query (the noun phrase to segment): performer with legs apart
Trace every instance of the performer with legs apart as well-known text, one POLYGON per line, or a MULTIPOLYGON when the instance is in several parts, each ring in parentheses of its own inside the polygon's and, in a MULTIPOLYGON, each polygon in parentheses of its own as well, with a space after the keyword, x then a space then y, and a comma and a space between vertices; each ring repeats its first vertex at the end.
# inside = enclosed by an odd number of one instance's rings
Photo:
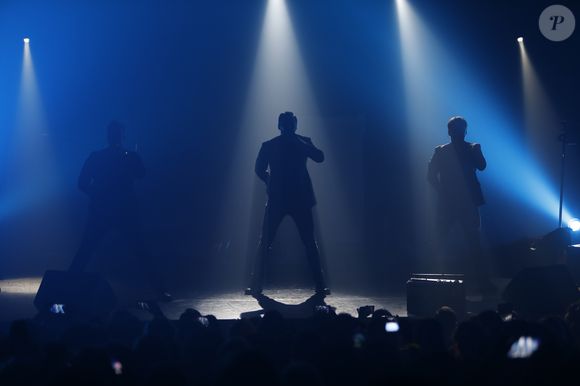
POLYGON ((279 115, 278 126, 280 135, 262 144, 255 165, 255 173, 267 185, 268 200, 265 211, 261 237, 258 252, 252 273, 250 287, 246 290, 246 294, 253 295, 261 295, 264 272, 264 266, 277 230, 285 215, 291 216, 297 227, 301 240, 305 247, 309 264, 315 284, 316 293, 325 295, 331 293, 326 286, 321 265, 319 251, 314 235, 314 226, 312 209, 316 202, 310 177, 307 168, 307 159, 320 163, 324 161, 324 155, 322 151, 314 146, 310 138, 295 134, 297 127, 297 117, 291 112, 285 112, 279 115))
POLYGON ((468 282, 474 285, 475 289, 487 293, 492 292, 494 288, 489 279, 489 268, 483 257, 480 238, 480 220, 479 207, 485 203, 480 185, 475 171, 482 171, 486 168, 487 164, 482 152, 480 144, 465 141, 467 130, 467 122, 463 117, 455 116, 448 121, 448 134, 452 142, 443 145, 437 146, 428 166, 428 180, 437 193, 438 197, 437 223, 439 239, 443 251, 452 228, 457 224, 463 231, 468 249, 470 260, 469 268, 467 274, 468 282))
POLYGON ((164 289, 159 276, 155 271, 151 259, 144 245, 137 201, 134 186, 134 180, 144 177, 145 169, 140 156, 135 152, 126 150, 123 146, 124 132, 124 126, 114 121, 109 124, 107 131, 108 146, 101 150, 92 152, 83 165, 78 182, 79 189, 90 197, 88 217, 83 239, 71 265, 68 271, 81 272, 85 270, 96 248, 110 230, 118 230, 125 238, 138 260, 139 270, 143 270, 159 300, 170 301, 171 297, 164 289))

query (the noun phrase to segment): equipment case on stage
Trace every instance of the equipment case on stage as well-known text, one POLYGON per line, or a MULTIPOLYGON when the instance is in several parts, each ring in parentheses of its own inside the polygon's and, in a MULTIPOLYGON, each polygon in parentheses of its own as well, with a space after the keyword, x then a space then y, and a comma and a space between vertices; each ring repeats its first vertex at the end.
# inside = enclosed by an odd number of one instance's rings
POLYGON ((465 315, 466 309, 466 296, 464 280, 464 275, 456 274, 412 274, 406 285, 407 297, 407 312, 409 316, 432 317, 439 308, 443 306, 450 306, 459 315, 465 315))

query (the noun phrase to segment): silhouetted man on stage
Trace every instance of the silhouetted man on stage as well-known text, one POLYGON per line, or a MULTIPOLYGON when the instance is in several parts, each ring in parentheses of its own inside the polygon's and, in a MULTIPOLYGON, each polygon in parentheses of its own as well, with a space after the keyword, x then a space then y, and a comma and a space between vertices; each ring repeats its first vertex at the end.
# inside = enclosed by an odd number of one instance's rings
POLYGON ((467 123, 464 118, 457 116, 451 118, 448 122, 448 133, 451 139, 451 143, 436 147, 428 167, 428 180, 438 194, 438 205, 437 224, 441 243, 445 246, 445 241, 449 234, 450 229, 457 223, 462 229, 468 246, 472 264, 468 277, 473 279, 479 290, 488 291, 492 289, 487 266, 483 260, 480 238, 480 220, 479 207, 485 203, 480 185, 476 175, 476 170, 483 171, 486 167, 486 161, 482 153, 480 144, 466 142, 467 123))
POLYGON ((329 291, 325 283, 321 266, 319 253, 314 234, 314 227, 312 209, 316 202, 310 177, 306 166, 308 157, 319 164, 324 161, 324 153, 314 146, 310 138, 295 134, 297 127, 297 117, 291 112, 286 112, 279 115, 278 125, 281 135, 263 143, 259 152, 255 166, 256 175, 267 185, 268 200, 265 211, 259 250, 252 275, 251 286, 245 293, 256 295, 262 292, 264 264, 266 260, 277 230, 284 217, 288 215, 292 217, 298 229, 300 237, 306 249, 307 256, 314 280, 317 293, 327 295, 329 291))
POLYGON ((120 123, 114 121, 109 124, 107 130, 108 146, 101 150, 92 152, 82 167, 78 182, 79 189, 90 197, 90 201, 88 218, 82 242, 70 267, 70 271, 80 272, 85 270, 95 249, 109 231, 116 229, 123 234, 138 259, 139 269, 145 271, 152 286, 161 300, 169 300, 169 295, 163 291, 158 275, 154 271, 148 254, 144 247, 138 209, 137 199, 134 188, 134 180, 144 177, 145 169, 140 156, 135 152, 126 150, 123 146, 124 128, 120 123))

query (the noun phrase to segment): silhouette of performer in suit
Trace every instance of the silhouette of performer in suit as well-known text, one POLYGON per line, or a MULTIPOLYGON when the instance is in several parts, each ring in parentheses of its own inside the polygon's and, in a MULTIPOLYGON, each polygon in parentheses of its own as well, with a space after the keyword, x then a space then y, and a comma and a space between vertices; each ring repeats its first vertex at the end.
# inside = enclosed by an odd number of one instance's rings
POLYGON ((300 237, 305 247, 310 267, 315 283, 316 292, 320 294, 328 294, 321 266, 319 252, 314 235, 314 227, 312 209, 316 202, 310 177, 306 166, 308 158, 318 163, 324 162, 324 153, 314 146, 310 138, 295 134, 297 127, 297 117, 291 112, 286 112, 279 115, 278 125, 281 135, 263 143, 259 152, 255 166, 256 175, 267 185, 268 201, 266 206, 259 249, 252 275, 251 286, 245 292, 249 294, 260 294, 262 290, 264 264, 266 260, 277 230, 281 222, 286 215, 291 216, 297 226, 300 237))
POLYGON ((145 177, 145 168, 139 155, 135 152, 123 148, 124 128, 120 123, 114 121, 109 124, 107 130, 108 146, 104 149, 92 152, 83 165, 78 181, 78 188, 90 197, 88 218, 82 242, 68 271, 81 272, 85 270, 95 249, 106 235, 110 231, 115 229, 121 232, 142 264, 142 268, 146 271, 153 288, 162 299, 169 300, 169 295, 163 291, 158 275, 154 273, 149 256, 144 246, 136 196, 134 188, 134 180, 145 177))
POLYGON ((451 139, 450 143, 436 147, 428 166, 428 180, 438 195, 438 207, 437 222, 440 239, 443 243, 454 225, 458 224, 463 230, 473 264, 471 273, 477 285, 482 289, 489 289, 490 284, 486 265, 483 261, 480 238, 480 221, 479 206, 484 205, 484 199, 480 185, 476 175, 476 170, 483 171, 487 165, 479 144, 466 142, 467 122, 461 116, 454 116, 448 122, 448 133, 451 139))

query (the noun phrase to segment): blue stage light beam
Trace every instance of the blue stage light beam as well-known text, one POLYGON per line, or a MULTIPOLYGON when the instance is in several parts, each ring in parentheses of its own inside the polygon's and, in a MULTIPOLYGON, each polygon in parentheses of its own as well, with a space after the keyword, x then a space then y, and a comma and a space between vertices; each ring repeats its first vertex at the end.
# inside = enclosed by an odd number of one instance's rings
POLYGON ((0 219, 26 211, 34 211, 44 205, 43 214, 50 212, 56 216, 52 219, 55 229, 61 229, 60 226, 69 223, 63 219, 67 216, 67 212, 60 201, 64 185, 57 168, 52 150, 46 117, 44 112, 38 86, 31 49, 30 38, 26 37, 23 41, 23 54, 17 115, 15 123, 11 156, 9 160, 10 185, 6 190, 0 205, 0 219), (50 201, 50 209, 45 208, 50 201))
POLYGON ((443 135, 443 125, 446 119, 441 113, 442 109, 439 105, 441 99, 432 97, 437 94, 437 90, 432 88, 435 84, 431 80, 432 72, 427 66, 437 64, 435 59, 428 65, 422 62, 432 53, 438 51, 428 48, 438 43, 434 37, 406 0, 396 0, 396 8, 400 43, 405 99, 406 119, 409 141, 409 152, 411 171, 411 177, 414 211, 411 216, 424 219, 420 230, 418 224, 413 232, 425 236, 424 242, 416 243, 417 253, 421 256, 426 256, 429 250, 439 243, 434 230, 435 224, 434 203, 426 182, 425 175, 426 166, 435 143, 442 143, 445 139, 443 135))
POLYGON ((10 222, 12 234, 26 236, 13 239, 4 240, 3 249, 5 267, 18 267, 24 260, 36 259, 42 265, 53 265, 57 263, 51 260, 57 250, 59 255, 71 255, 77 246, 71 231, 70 205, 64 192, 68 190, 69 185, 63 180, 52 150, 51 137, 37 80, 31 47, 31 40, 23 40, 22 64, 18 102, 11 141, 5 169, 9 175, 9 184, 4 188, 0 203, 0 222, 10 222), (27 242, 33 236, 34 243, 27 242))
MULTIPOLYGON (((223 218, 227 222, 226 229, 228 240, 233 242, 238 250, 245 251, 248 247, 247 242, 248 236, 242 232, 247 231, 251 216, 258 209, 250 207, 256 192, 262 192, 263 188, 254 176, 254 162, 261 143, 277 134, 277 122, 278 114, 285 111, 292 111, 299 117, 299 131, 309 128, 308 117, 312 116, 312 97, 308 91, 306 76, 301 62, 285 0, 268 0, 266 7, 260 40, 245 108, 236 140, 237 146, 230 169, 231 192, 235 193, 228 198, 223 218)), ((257 240, 258 234, 249 237, 257 240)), ((263 202, 265 198, 257 199, 263 202)), ((251 225, 250 230, 256 230, 251 225)))
POLYGON ((55 193, 55 169, 53 159, 48 142, 48 133, 45 115, 39 92, 31 50, 30 40, 28 37, 23 39, 23 53, 17 118, 14 138, 15 138, 13 153, 14 153, 12 173, 14 178, 11 184, 10 193, 15 196, 7 200, 6 208, 14 211, 28 207, 55 193))
MULTIPOLYGON (((502 97, 481 80, 480 72, 486 68, 475 68, 442 44, 436 33, 430 30, 407 0, 395 0, 398 19, 405 84, 408 123, 411 146, 410 155, 416 163, 416 194, 419 199, 430 202, 425 180, 425 168, 434 146, 448 141, 445 124, 449 116, 462 115, 468 120, 468 140, 482 143, 482 148, 488 160, 488 169, 480 175, 484 189, 490 186, 519 202, 525 203, 528 208, 542 213, 547 220, 557 220, 558 214, 558 203, 557 184, 548 177, 524 139, 520 137, 512 114, 501 101, 502 97)), ((422 211, 431 206, 424 203, 418 206, 422 211)), ((564 220, 571 218, 568 211, 564 209, 564 220)), ((543 229, 553 228, 552 224, 547 221, 543 229)))
MULTIPOLYGON (((523 39, 518 41, 520 57, 522 80, 522 86, 526 131, 532 144, 540 155, 549 157, 559 153, 559 145, 554 139, 558 134, 560 129, 559 125, 559 121, 556 116, 555 110, 544 88, 529 56, 523 39), (553 146, 545 146, 550 143, 553 146)), ((552 158, 557 160, 557 156, 552 158)))
MULTIPOLYGON (((312 137, 316 145, 325 150, 331 146, 325 135, 324 124, 309 81, 301 55, 285 0, 268 0, 266 7, 258 49, 245 107, 237 139, 237 146, 230 169, 230 196, 226 197, 223 215, 226 244, 242 254, 253 256, 256 250, 266 197, 263 182, 258 180, 254 173, 255 158, 262 142, 279 134, 277 127, 278 115, 283 111, 293 111, 298 118, 298 134, 312 137)), ((325 239, 325 229, 338 228, 352 223, 346 219, 337 221, 336 216, 325 215, 333 212, 336 207, 346 208, 336 176, 332 171, 335 167, 332 156, 327 157, 324 164, 311 169, 319 203, 318 210, 321 215, 321 223, 319 241, 325 239)), ((349 209, 345 209, 342 213, 346 216, 349 209)))
POLYGON ((45 121, 38 91, 30 44, 30 40, 27 36, 23 41, 23 49, 18 108, 11 152, 13 156, 9 159, 7 167, 11 178, 10 186, 6 190, 0 206, 0 218, 5 218, 25 209, 42 198, 45 194, 45 183, 50 177, 42 171, 45 165, 37 162, 44 157, 45 148, 43 134, 45 130, 45 121))

